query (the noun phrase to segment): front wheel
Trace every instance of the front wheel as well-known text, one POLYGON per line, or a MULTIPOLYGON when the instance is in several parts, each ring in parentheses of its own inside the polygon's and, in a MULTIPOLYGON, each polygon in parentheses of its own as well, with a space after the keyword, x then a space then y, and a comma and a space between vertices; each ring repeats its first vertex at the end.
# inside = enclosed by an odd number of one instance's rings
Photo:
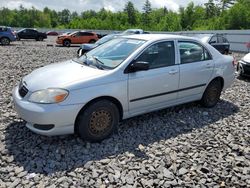
POLYGON ((70 47, 71 43, 69 40, 64 40, 63 42, 63 46, 68 47, 70 47))
POLYGON ((217 104, 220 99, 220 97, 222 89, 222 85, 220 81, 218 80, 212 80, 214 81, 210 82, 205 91, 203 94, 201 101, 201 104, 205 107, 209 108, 213 107, 217 104))
POLYGON ((5 37, 4 37, 0 39, 0 43, 3 45, 9 45, 10 43, 10 39, 9 39, 5 37))
POLYGON ((76 131, 82 139, 92 142, 98 142, 108 137, 113 133, 117 126, 119 122, 119 113, 118 109, 116 105, 110 101, 106 100, 100 100, 96 102, 95 102, 82 112, 79 115, 76 122, 76 131))

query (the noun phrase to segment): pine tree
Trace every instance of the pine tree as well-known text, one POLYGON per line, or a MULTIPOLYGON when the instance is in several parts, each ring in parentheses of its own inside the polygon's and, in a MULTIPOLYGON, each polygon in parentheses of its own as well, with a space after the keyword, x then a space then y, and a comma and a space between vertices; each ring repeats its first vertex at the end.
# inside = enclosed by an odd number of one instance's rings
POLYGON ((149 0, 146 0, 144 5, 143 8, 143 14, 142 21, 145 26, 148 27, 150 26, 151 18, 150 20, 150 15, 152 11, 151 4, 149 0))
POLYGON ((125 6, 124 11, 124 13, 125 11, 128 17, 128 23, 131 25, 136 25, 136 9, 134 8, 134 4, 130 1, 129 0, 125 6))

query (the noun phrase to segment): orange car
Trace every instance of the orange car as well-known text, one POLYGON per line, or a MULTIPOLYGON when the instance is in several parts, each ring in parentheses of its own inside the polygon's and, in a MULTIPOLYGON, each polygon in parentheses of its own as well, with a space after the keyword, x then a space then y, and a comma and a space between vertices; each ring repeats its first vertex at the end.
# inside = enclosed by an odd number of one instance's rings
POLYGON ((62 44, 64 46, 68 47, 72 44, 92 43, 94 43, 99 39, 97 34, 92 32, 81 31, 77 31, 69 34, 63 35, 58 36, 56 42, 58 44, 62 44))

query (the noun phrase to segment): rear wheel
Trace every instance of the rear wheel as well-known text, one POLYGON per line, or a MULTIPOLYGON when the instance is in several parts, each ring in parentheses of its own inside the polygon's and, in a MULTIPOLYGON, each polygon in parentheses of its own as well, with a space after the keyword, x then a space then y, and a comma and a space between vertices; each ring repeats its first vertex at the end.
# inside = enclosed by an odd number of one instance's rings
POLYGON ((201 100, 201 104, 205 107, 209 107, 207 108, 213 107, 217 104, 220 98, 221 93, 222 89, 222 85, 220 81, 216 79, 211 82, 210 82, 205 91, 203 94, 203 96, 201 100))
POLYGON ((70 47, 71 43, 69 40, 64 40, 63 42, 63 46, 68 47, 70 47))
POLYGON ((43 41, 43 37, 38 37, 37 41, 38 40, 39 41, 43 41))
POLYGON ((116 105, 110 101, 106 100, 101 100, 95 102, 82 112, 79 115, 77 119, 76 126, 76 131, 82 139, 92 142, 98 142, 108 137, 113 133, 119 122, 119 113, 118 109, 116 105))
POLYGON ((9 45, 10 43, 10 39, 8 38, 4 37, 0 39, 0 43, 3 45, 9 45))

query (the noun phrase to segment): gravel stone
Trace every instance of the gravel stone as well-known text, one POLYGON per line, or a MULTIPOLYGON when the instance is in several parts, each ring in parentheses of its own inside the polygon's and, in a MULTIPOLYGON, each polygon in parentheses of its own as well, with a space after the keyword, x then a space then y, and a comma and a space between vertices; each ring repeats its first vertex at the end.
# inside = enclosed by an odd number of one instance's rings
MULTIPOLYGON (((19 118, 14 108, 13 101, 11 94, 13 89, 24 76, 30 73, 35 69, 49 64, 67 60, 76 57, 77 47, 73 46, 68 48, 54 46, 56 37, 49 37, 44 41, 23 40, 14 42, 7 46, 0 46, 0 86, 1 90, 0 99, 0 187, 83 187, 198 187, 249 187, 250 183, 250 78, 236 79, 232 87, 223 92, 219 103, 213 108, 202 108, 198 103, 190 103, 135 117, 121 122, 117 133, 100 143, 88 143, 74 135, 50 137, 43 136, 33 133, 25 127, 25 122, 19 118)), ((244 54, 233 54, 239 60, 244 54)))

